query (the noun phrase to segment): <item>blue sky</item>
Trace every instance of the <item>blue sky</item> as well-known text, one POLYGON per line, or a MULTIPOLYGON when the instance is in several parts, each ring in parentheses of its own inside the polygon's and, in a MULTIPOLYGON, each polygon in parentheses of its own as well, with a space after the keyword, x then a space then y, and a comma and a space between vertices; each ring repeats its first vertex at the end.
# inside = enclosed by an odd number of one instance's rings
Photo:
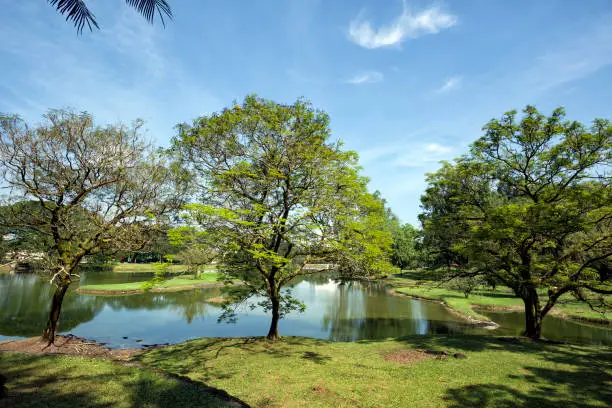
POLYGON ((470 143, 481 135, 481 128, 489 119, 531 103, 547 114, 556 106, 566 106, 569 118, 587 122, 597 117, 612 118, 612 3, 608 0, 570 1, 507 1, 461 0, 441 2, 386 0, 252 0, 171 0, 175 19, 164 29, 158 20, 152 27, 120 0, 88 1, 102 29, 80 35, 43 0, 4 2, 0 22, 0 112, 19 114, 34 122, 49 108, 70 107, 91 112, 100 123, 146 119, 149 137, 165 146, 174 134, 174 125, 218 110, 251 93, 289 104, 302 95, 330 114, 333 134, 358 153, 372 190, 379 189, 402 220, 416 224, 420 196, 425 188, 424 175, 437 169, 441 160, 449 160, 466 152, 470 143))

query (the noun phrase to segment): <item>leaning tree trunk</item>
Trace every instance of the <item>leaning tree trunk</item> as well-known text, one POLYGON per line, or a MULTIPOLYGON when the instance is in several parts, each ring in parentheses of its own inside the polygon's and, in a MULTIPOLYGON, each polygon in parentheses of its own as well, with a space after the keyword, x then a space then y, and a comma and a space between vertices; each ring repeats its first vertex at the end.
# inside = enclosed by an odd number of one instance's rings
POLYGON ((280 296, 276 295, 271 296, 272 310, 272 318, 270 327, 269 332, 266 339, 273 341, 278 340, 281 338, 278 331, 278 323, 280 319, 280 296))
POLYGON ((46 327, 43 333, 42 338, 47 341, 49 345, 54 343, 62 305, 64 297, 70 284, 70 279, 61 280, 58 285, 53 296, 48 321, 46 327))

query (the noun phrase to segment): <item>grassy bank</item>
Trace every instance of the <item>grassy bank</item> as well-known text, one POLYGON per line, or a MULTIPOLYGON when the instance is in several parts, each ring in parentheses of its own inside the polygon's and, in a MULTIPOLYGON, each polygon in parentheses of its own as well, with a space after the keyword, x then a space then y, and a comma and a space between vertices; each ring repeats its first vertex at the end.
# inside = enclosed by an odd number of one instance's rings
POLYGON ((202 339, 166 348, 149 351, 137 358, 146 364, 222 389, 255 407, 514 407, 605 407, 612 399, 612 349, 549 344, 526 341, 509 341, 486 336, 456 337, 437 336, 433 337, 414 337, 398 340, 337 343, 305 338, 286 338, 274 344, 262 339, 202 339), (451 355, 442 359, 422 350, 449 351, 451 355), (452 358, 456 352, 468 355, 465 359, 452 358))
MULTIPOLYGON (((171 291, 186 290, 199 287, 213 286, 218 284, 218 273, 202 273, 197 278, 193 275, 184 275, 161 282, 153 286, 150 290, 156 292, 171 291)), ((143 286, 145 282, 132 282, 128 283, 86 285, 82 286, 77 289, 77 293, 90 294, 127 294, 144 292, 143 286)))
MULTIPOLYGON (((385 280, 394 287, 394 291, 403 294, 420 298, 441 301, 455 311, 473 320, 489 320, 474 310, 472 306, 502 310, 523 310, 524 306, 522 300, 516 297, 508 287, 499 287, 494 290, 482 288, 473 291, 467 299, 462 292, 452 289, 445 284, 441 285, 437 282, 427 280, 421 273, 413 272, 405 272, 401 275, 397 275, 385 280)), ((587 303, 577 301, 568 293, 560 299, 549 314, 561 317, 580 319, 603 323, 609 323, 610 313, 604 314, 592 310, 587 303)), ((542 301, 546 302, 546 295, 541 293, 542 301)))
POLYGON ((14 408, 27 407, 190 407, 198 406, 217 407, 231 407, 227 400, 210 393, 197 384, 191 384, 171 378, 167 378, 142 367, 126 367, 115 363, 93 359, 78 357, 30 355, 2 353, 0 357, 0 371, 7 379, 8 398, 0 399, 0 407, 10 407, 14 408))

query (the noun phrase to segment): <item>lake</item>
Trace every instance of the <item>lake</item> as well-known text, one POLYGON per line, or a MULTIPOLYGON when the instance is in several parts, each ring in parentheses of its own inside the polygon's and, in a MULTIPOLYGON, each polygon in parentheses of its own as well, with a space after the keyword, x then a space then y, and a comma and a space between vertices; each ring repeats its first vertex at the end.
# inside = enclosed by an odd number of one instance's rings
MULTIPOLYGON (((517 335, 523 327, 523 317, 521 313, 482 312, 501 325, 496 330, 489 330, 473 327, 451 313, 441 304, 388 294, 381 283, 353 282, 341 286, 325 275, 315 275, 296 281, 291 289, 293 296, 304 302, 308 309, 303 313, 292 313, 280 321, 279 334, 287 336, 305 336, 338 341, 349 341, 429 334, 470 334, 517 335)), ((148 344, 175 343, 201 337, 227 337, 266 336, 271 318, 260 309, 240 308, 236 323, 218 323, 221 307, 205 301, 220 294, 220 288, 205 288, 179 292, 157 293, 146 293, 124 296, 103 296, 81 295, 74 292, 80 283, 75 282, 65 299, 59 326, 60 333, 69 333, 102 342, 113 348, 136 347, 148 344)), ((39 335, 44 328, 53 289, 48 280, 32 274, 0 275, 0 341, 39 335)), ((544 320, 543 336, 549 339, 584 344, 612 345, 612 329, 548 316, 544 320)), ((149 280, 152 275, 140 273, 83 272, 80 284, 118 283, 149 280)))

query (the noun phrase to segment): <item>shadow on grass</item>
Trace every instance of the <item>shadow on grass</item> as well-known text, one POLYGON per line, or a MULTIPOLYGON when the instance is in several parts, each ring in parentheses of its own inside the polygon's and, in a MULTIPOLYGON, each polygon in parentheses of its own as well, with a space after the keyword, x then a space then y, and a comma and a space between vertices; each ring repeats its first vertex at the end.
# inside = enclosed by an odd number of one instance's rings
POLYGON ((495 384, 481 384, 449 389, 442 398, 447 401, 452 408, 511 407, 536 407, 545 408, 594 407, 608 406, 612 400, 612 376, 609 371, 610 360, 608 360, 608 370, 598 368, 590 358, 581 358, 575 359, 562 353, 559 359, 562 363, 574 365, 574 371, 548 369, 537 367, 523 367, 521 375, 510 375, 509 378, 523 381, 535 387, 529 391, 522 391, 505 385, 495 384), (558 394, 559 387, 567 391, 562 394, 558 394))
POLYGON ((527 384, 533 388, 527 392, 504 384, 475 384, 448 389, 442 398, 451 408, 512 407, 540 407, 544 408, 597 407, 608 406, 612 400, 612 347, 603 347, 596 349, 544 341, 535 341, 510 337, 473 336, 444 336, 404 337, 396 341, 411 348, 440 351, 449 349, 466 353, 483 351, 502 350, 519 354, 534 354, 544 360, 560 365, 559 369, 536 367, 528 365, 521 368, 520 373, 509 375, 508 380, 514 383, 527 384))
POLYGON ((301 358, 304 359, 314 362, 318 364, 323 364, 331 360, 331 357, 323 355, 322 354, 310 351, 306 351, 308 352, 304 352, 301 358))
POLYGON ((161 375, 147 369, 132 367, 122 367, 115 363, 101 363, 108 365, 108 369, 101 371, 95 360, 82 360, 73 357, 72 362, 60 361, 61 357, 15 354, 0 354, 0 369, 7 379, 8 396, 0 400, 0 407, 52 407, 56 408, 71 407, 85 407, 102 408, 119 406, 160 408, 165 407, 190 407, 195 406, 218 407, 229 407, 248 406, 240 403, 222 391, 194 382, 183 381, 172 376, 161 375), (95 366, 95 369, 89 370, 87 366, 95 366))

